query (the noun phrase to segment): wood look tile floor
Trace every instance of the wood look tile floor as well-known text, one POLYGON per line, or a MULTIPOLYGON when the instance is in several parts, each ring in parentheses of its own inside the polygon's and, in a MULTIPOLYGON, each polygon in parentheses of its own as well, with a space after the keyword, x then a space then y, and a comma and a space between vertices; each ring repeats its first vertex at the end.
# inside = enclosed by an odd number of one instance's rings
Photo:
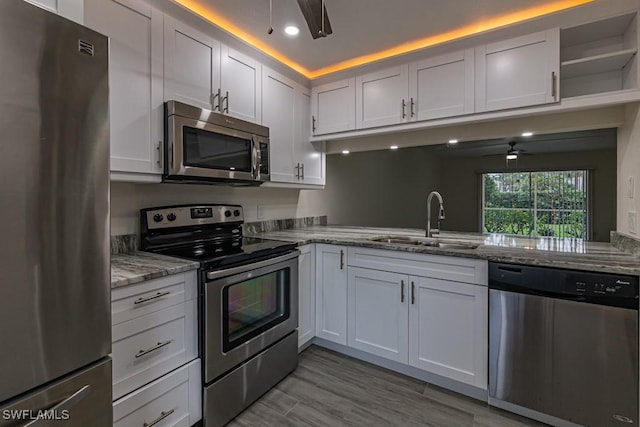
POLYGON ((316 346, 312 346, 300 354, 298 368, 229 424, 234 427, 245 426, 398 426, 470 427, 500 427, 545 426, 540 423, 499 410, 475 400, 355 359, 316 346))

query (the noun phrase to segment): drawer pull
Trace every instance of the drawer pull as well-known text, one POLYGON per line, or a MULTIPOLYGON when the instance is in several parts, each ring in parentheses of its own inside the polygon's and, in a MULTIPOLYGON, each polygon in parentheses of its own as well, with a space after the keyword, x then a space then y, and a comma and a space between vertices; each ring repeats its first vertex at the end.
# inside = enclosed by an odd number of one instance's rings
POLYGON ((150 348, 146 350, 141 350, 135 355, 135 359, 145 355, 162 348, 168 345, 173 341, 171 340, 167 340, 169 341, 162 342, 158 342, 155 346, 150 348))
POLYGON ((160 416, 151 422, 149 423, 144 422, 142 427, 151 427, 157 424, 175 412, 175 409, 172 409, 168 411, 162 411, 160 416))
POLYGON ((164 291, 166 292, 160 292, 156 293, 156 295, 150 297, 144 298, 142 297, 134 301, 134 305, 136 305, 148 302, 168 295, 172 292, 169 291, 164 291))

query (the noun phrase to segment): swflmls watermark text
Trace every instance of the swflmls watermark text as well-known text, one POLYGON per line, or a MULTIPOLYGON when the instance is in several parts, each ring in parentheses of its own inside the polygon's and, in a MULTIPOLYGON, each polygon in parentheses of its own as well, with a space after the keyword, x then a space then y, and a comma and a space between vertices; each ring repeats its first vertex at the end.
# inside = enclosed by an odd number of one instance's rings
POLYGON ((69 410, 3 410, 1 416, 3 420, 70 420, 70 414, 69 410))

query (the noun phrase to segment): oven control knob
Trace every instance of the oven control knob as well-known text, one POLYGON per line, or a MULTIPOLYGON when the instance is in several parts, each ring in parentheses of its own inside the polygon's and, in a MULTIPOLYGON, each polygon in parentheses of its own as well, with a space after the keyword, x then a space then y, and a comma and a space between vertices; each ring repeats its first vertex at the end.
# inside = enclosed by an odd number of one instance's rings
POLYGON ((240 211, 238 210, 234 210, 233 215, 236 217, 240 216, 240 211))
POLYGON ((167 216, 167 220, 170 221, 175 221, 176 219, 176 215, 173 213, 169 213, 167 216))
POLYGON ((230 217, 232 214, 230 210, 226 210, 224 213, 225 217, 230 217))
POLYGON ((163 219, 164 218, 163 215, 158 213, 159 214, 155 214, 153 217, 154 222, 161 222, 163 219))

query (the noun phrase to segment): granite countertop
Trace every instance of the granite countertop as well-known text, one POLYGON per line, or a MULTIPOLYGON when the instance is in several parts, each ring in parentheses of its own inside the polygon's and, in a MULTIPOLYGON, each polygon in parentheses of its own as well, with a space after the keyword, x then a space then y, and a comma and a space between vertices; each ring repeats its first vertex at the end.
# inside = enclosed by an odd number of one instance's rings
POLYGON ((128 254, 115 254, 111 255, 111 285, 112 289, 168 275, 196 269, 199 267, 199 263, 193 261, 145 252, 139 251, 128 254))
POLYGON ((497 234, 463 233, 459 232, 442 232, 438 238, 444 240, 478 244, 477 248, 473 249, 415 246, 371 241, 372 237, 399 236, 417 238, 424 238, 424 230, 414 229, 358 227, 338 226, 313 226, 277 231, 258 233, 253 236, 294 242, 300 245, 311 243, 337 244, 422 253, 482 259, 492 261, 576 269, 590 271, 617 273, 636 275, 640 274, 640 257, 620 250, 607 243, 586 241, 578 239, 567 239, 547 237, 533 238, 508 236, 497 234))

